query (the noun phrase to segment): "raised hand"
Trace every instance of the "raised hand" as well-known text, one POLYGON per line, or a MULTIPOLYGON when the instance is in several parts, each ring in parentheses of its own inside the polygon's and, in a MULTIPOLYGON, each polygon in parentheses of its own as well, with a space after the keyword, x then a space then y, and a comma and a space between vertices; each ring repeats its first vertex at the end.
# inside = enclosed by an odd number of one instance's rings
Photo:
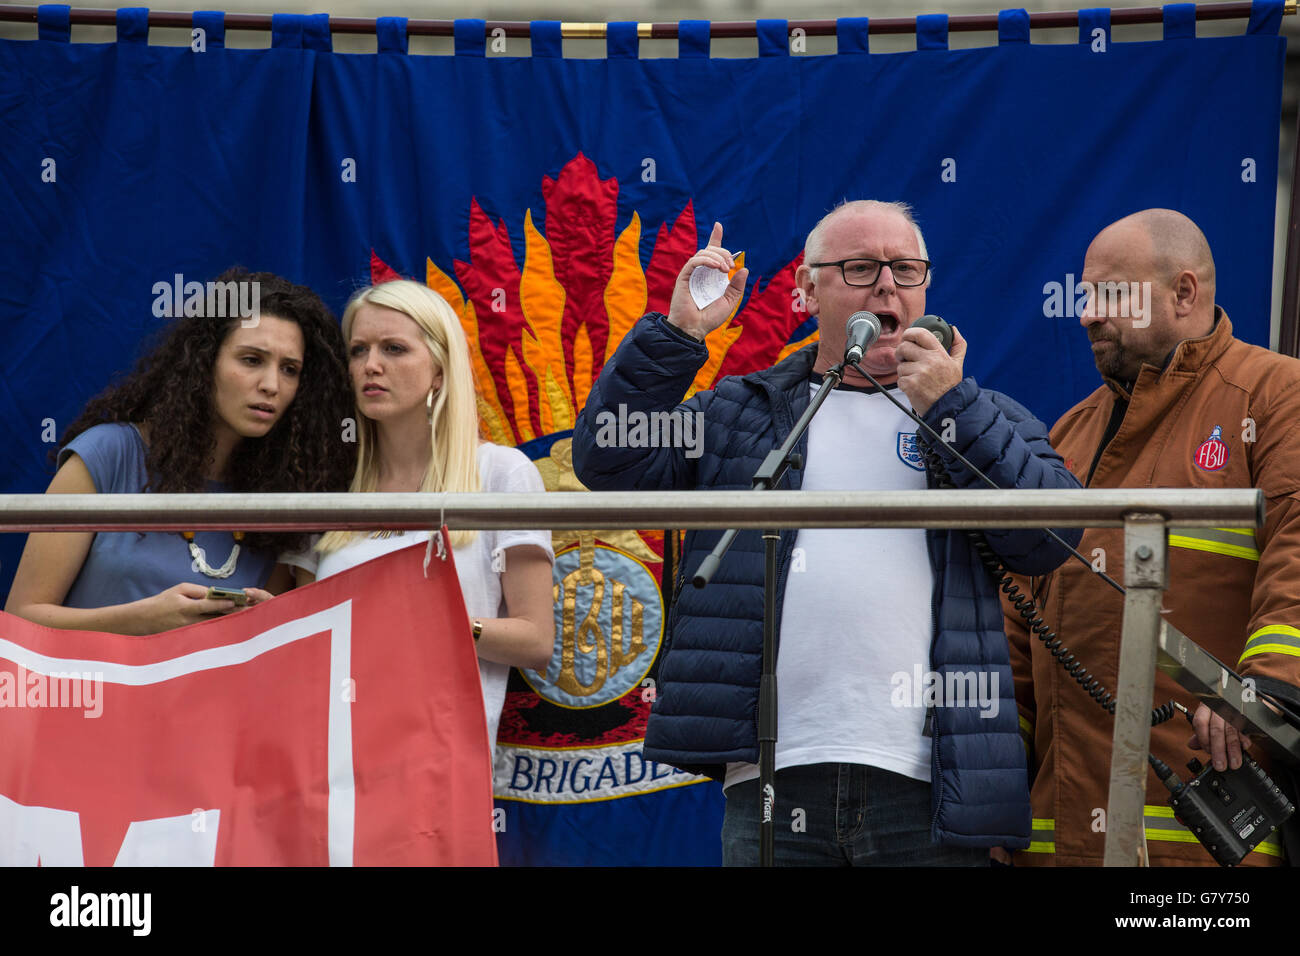
POLYGON ((703 309, 697 307, 690 291, 690 277, 696 268, 703 266, 717 269, 725 273, 734 268, 735 262, 731 253, 721 246, 723 231, 721 224, 715 222, 708 244, 685 263, 676 280, 671 300, 668 321, 681 331, 701 341, 710 332, 724 324, 742 298, 748 273, 748 268, 741 268, 732 278, 724 294, 703 309))

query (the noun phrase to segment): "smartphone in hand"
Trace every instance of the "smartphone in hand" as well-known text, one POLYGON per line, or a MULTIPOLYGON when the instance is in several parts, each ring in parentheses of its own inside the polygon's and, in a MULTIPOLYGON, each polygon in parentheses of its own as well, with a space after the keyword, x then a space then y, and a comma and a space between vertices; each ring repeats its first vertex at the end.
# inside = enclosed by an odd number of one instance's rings
POLYGON ((236 606, 241 607, 247 606, 249 600, 248 596, 243 590, 226 588, 222 587, 210 586, 207 590, 205 597, 208 599, 227 599, 232 601, 236 606))

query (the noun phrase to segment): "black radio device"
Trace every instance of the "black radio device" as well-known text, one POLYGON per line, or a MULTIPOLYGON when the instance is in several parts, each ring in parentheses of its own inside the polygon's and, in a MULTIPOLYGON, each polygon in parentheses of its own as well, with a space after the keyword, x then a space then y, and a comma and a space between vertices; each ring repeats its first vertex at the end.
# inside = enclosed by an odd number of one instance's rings
POLYGON ((1294 813, 1295 806, 1254 760, 1243 753, 1241 768, 1220 772, 1194 758, 1187 764, 1195 777, 1185 784, 1170 768, 1166 777, 1158 766, 1157 772, 1173 795, 1169 802, 1178 821, 1188 828, 1220 865, 1234 866, 1294 813))

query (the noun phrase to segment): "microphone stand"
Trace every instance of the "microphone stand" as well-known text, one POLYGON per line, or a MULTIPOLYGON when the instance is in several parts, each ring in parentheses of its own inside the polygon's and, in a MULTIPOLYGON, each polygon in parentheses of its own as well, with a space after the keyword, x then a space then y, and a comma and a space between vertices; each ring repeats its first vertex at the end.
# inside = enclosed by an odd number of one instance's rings
MULTIPOLYGON (((764 530, 762 534, 765 544, 763 643, 758 712, 759 774, 760 793, 759 866, 774 866, 774 825, 775 811, 774 768, 777 731, 776 635, 775 624, 779 530, 764 530)), ((841 363, 824 373, 822 386, 780 447, 769 452, 752 479, 751 491, 774 489, 791 466, 802 470, 804 460, 794 450, 814 416, 830 394, 842 381, 845 363, 841 363)), ((691 581, 696 588, 703 588, 709 583, 738 533, 738 529, 730 529, 723 536, 709 555, 703 561, 691 581)))

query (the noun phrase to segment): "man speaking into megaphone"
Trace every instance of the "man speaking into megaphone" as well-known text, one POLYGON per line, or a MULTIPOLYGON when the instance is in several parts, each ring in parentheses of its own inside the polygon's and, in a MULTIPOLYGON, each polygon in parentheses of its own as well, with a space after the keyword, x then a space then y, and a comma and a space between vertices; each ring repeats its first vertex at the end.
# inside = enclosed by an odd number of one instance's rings
MULTIPOLYGON (((833 527, 782 531, 779 542, 775 862, 799 865, 986 865, 990 846, 1027 847, 1030 831, 1028 788, 998 595, 963 532, 833 527)), ((681 402, 709 354, 704 338, 725 322, 743 296, 748 270, 737 270, 716 223, 707 245, 685 263, 676 281, 668 316, 652 312, 633 327, 602 371, 574 428, 573 455, 577 477, 593 490, 746 488, 767 454, 780 445, 850 346, 860 349, 860 366, 1003 488, 1078 488, 1077 482, 1047 442, 1047 429, 1022 406, 962 375, 966 343, 955 331, 950 351, 921 327, 931 267, 921 232, 905 204, 858 200, 832 210, 809 233, 796 279, 807 311, 818 318, 821 339, 770 368, 742 377, 729 377, 681 402), (630 413, 699 415, 703 441, 691 450, 663 443, 619 444, 600 423, 630 413)), ((742 532, 707 588, 679 587, 645 741, 645 757, 723 780, 727 799, 722 839, 724 865, 758 863, 757 712, 763 620, 763 545, 759 532, 742 532)), ((936 485, 919 450, 913 422, 851 367, 818 411, 799 446, 803 465, 789 470, 779 486, 807 490, 919 490, 936 485)), ((1008 567, 1038 575, 1059 566, 1067 552, 1042 530, 990 531, 990 544, 1008 567)), ((693 573, 719 537, 712 530, 687 532, 680 574, 693 573)), ((959 467, 952 478, 960 488, 977 480, 959 467)))

